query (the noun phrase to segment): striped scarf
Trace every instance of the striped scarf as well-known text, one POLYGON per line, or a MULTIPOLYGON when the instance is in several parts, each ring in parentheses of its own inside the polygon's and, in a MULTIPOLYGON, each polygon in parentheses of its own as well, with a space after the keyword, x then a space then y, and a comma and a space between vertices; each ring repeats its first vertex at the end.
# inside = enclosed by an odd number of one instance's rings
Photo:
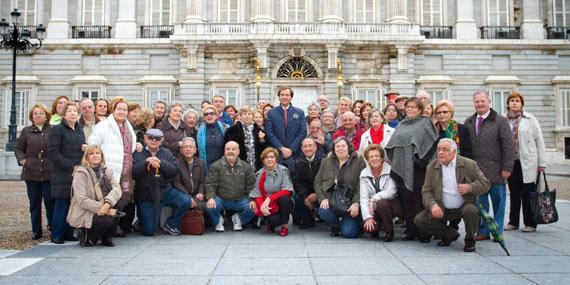
POLYGON ((513 134, 513 147, 515 158, 515 159, 519 159, 519 144, 518 133, 518 129, 523 113, 522 111, 516 114, 513 114, 510 110, 507 114, 507 117, 511 126, 513 134))

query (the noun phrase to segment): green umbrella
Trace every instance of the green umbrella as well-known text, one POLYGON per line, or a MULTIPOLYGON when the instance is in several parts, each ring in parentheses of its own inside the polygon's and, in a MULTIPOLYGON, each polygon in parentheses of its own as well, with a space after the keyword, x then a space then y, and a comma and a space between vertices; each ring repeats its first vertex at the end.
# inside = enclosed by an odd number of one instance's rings
POLYGON ((510 256, 510 254, 507 248, 506 247, 502 233, 500 233, 498 224, 488 212, 483 208, 482 204, 478 202, 477 204, 480 210, 482 220, 486 227, 489 231, 493 237, 495 241, 499 243, 508 256, 510 256))

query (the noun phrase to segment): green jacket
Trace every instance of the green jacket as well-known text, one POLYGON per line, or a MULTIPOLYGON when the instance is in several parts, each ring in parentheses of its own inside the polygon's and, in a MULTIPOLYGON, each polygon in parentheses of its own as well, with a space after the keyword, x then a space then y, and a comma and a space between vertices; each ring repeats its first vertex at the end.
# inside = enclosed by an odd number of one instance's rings
POLYGON ((207 174, 205 183, 206 199, 215 199, 217 196, 224 200, 240 200, 248 197, 255 183, 255 173, 251 166, 246 162, 239 159, 233 167, 227 163, 225 157, 222 157, 221 159, 214 162, 210 167, 207 174))
MULTIPOLYGON (((338 160, 330 155, 326 158, 322 159, 320 167, 314 182, 314 187, 319 203, 326 199, 330 199, 330 193, 327 191, 334 185, 339 169, 338 160)), ((358 204, 360 201, 360 189, 359 191, 360 183, 360 173, 366 166, 364 159, 355 152, 350 156, 347 167, 344 174, 344 180, 345 184, 350 185, 355 194, 352 200, 353 202, 358 204)))

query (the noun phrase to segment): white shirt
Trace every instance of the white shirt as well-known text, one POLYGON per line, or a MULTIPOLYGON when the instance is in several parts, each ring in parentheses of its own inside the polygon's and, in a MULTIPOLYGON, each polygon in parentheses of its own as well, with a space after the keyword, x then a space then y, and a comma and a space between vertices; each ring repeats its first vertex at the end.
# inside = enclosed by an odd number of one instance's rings
POLYGON ((476 118, 475 125, 476 132, 478 135, 479 131, 478 127, 478 122, 479 118, 483 118, 483 120, 487 119, 487 118, 490 114, 490 110, 485 113, 486 114, 481 115, 477 115, 477 120, 476 118))
POLYGON ((442 196, 443 204, 444 208, 449 209, 457 209, 461 207, 464 203, 463 197, 458 191, 457 187, 456 170, 456 157, 446 166, 441 163, 442 171, 442 196))

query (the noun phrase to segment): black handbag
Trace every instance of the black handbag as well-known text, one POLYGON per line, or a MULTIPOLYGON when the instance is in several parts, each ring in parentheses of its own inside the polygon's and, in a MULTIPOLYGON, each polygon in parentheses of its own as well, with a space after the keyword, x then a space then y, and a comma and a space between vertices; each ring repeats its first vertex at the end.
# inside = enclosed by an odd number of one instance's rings
POLYGON ((344 183, 343 178, 344 171, 348 163, 348 162, 343 165, 339 171, 335 184, 331 186, 330 193, 329 206, 331 210, 336 216, 341 217, 347 217, 349 214, 348 209, 350 208, 354 194, 353 190, 351 186, 344 183))
POLYGON ((539 183, 540 181, 540 173, 538 174, 536 182, 536 192, 530 192, 530 201, 532 214, 534 219, 537 224, 547 224, 557 222, 559 217, 557 211, 555 204, 556 200, 556 189, 550 191, 546 178, 546 174, 542 172, 544 180, 545 187, 545 191, 541 192, 539 183))

